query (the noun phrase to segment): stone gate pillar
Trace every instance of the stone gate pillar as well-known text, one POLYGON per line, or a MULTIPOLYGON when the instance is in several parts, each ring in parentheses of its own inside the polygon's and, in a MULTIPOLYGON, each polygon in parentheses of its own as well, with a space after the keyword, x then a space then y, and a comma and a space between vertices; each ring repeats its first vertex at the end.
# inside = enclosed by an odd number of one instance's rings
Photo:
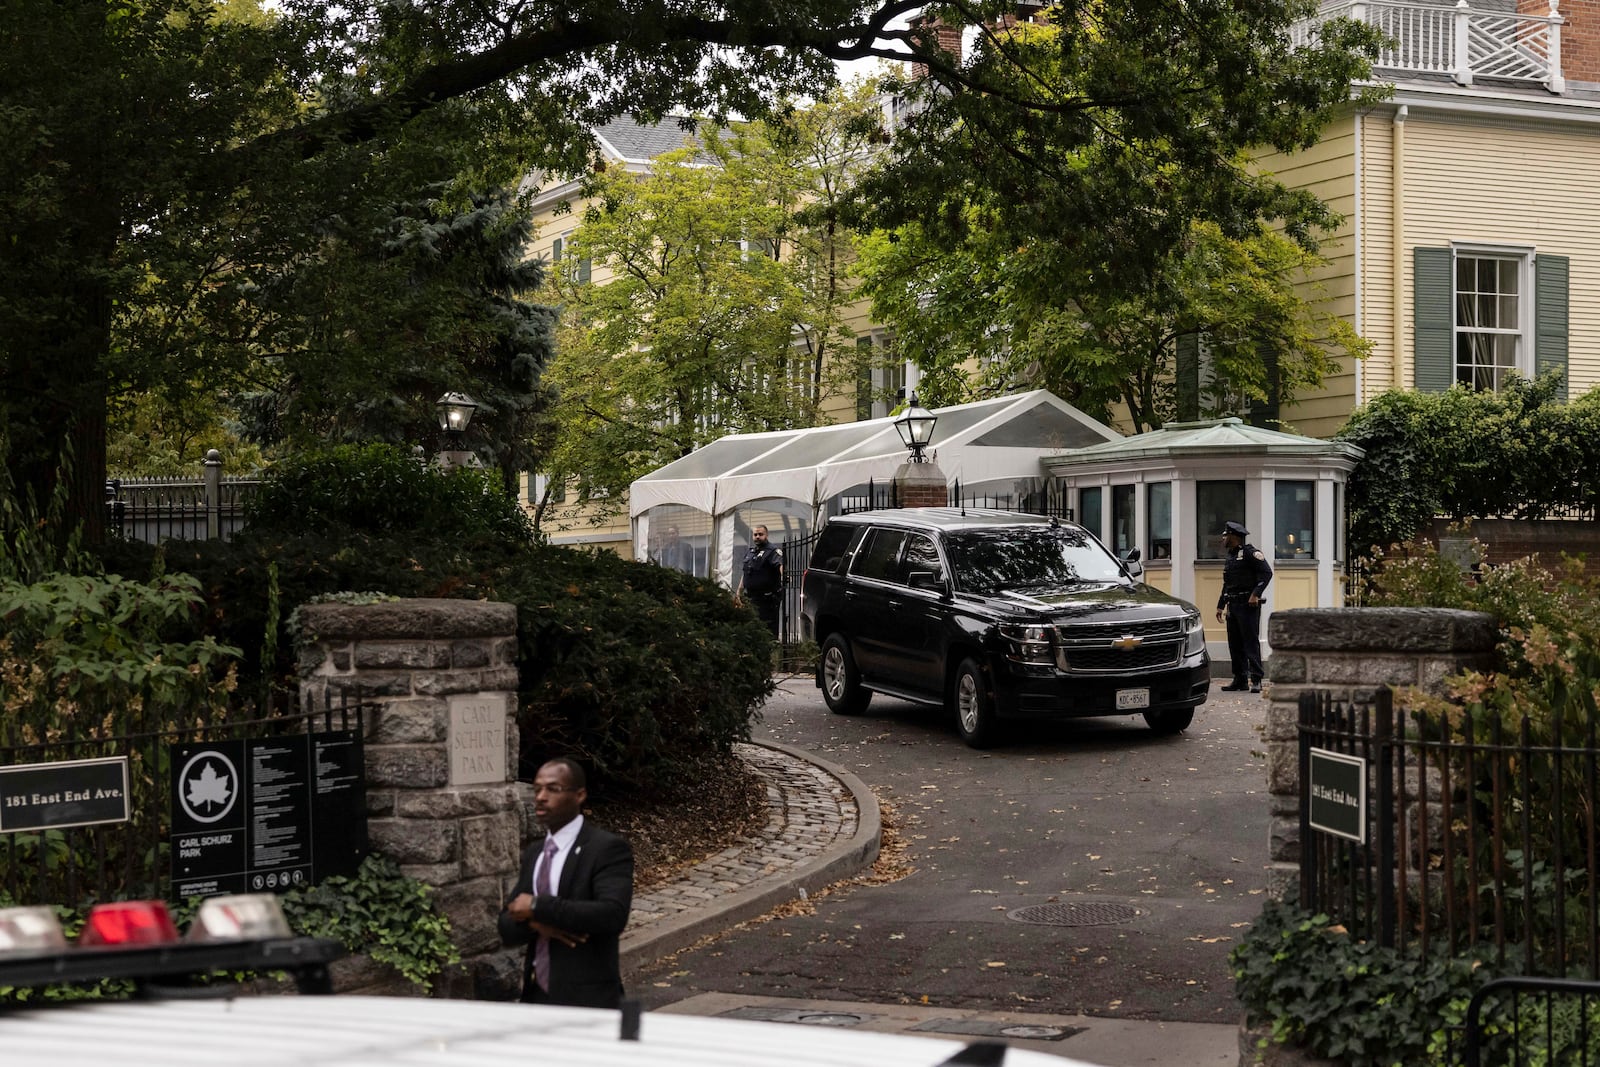
POLYGON ((510 604, 448 599, 413 599, 361 605, 327 603, 302 606, 298 650, 301 700, 319 708, 326 697, 349 693, 370 706, 364 725, 368 824, 372 847, 394 859, 407 874, 436 887, 439 906, 448 917, 464 965, 438 983, 446 996, 490 995, 503 988, 516 962, 499 948, 496 920, 504 890, 517 871, 522 811, 514 779, 517 762, 517 610, 510 604))
POLYGON ((1446 608, 1379 608, 1310 608, 1273 612, 1268 626, 1272 654, 1267 663, 1267 774, 1271 805, 1268 892, 1278 899, 1297 882, 1300 858, 1299 695, 1306 690, 1328 690, 1336 701, 1367 703, 1381 687, 1408 686, 1442 694, 1444 678, 1467 669, 1492 670, 1498 634, 1492 615, 1446 608))

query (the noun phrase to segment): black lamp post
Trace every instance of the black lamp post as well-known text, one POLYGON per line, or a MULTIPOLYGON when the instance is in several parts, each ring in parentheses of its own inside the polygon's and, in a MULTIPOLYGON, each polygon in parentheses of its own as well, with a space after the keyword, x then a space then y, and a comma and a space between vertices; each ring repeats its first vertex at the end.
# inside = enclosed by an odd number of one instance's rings
POLYGON ((435 403, 440 427, 444 433, 446 448, 440 452, 436 458, 440 466, 450 470, 456 467, 475 467, 479 465, 476 455, 463 447, 465 432, 478 406, 468 395, 458 392, 447 392, 435 403))
POLYGON ((934 414, 918 405, 914 392, 908 399, 908 407, 893 423, 904 444, 911 452, 911 462, 919 463, 926 462, 924 451, 930 444, 937 418, 934 414))

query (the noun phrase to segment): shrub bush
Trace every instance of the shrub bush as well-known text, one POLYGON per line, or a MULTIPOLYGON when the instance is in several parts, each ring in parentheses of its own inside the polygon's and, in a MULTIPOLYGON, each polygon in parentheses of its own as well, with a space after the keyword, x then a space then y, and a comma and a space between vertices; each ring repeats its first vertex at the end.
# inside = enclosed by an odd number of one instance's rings
POLYGON ((518 503, 504 492, 498 472, 485 470, 442 471, 407 450, 393 444, 341 445, 327 451, 299 455, 271 466, 247 509, 247 527, 262 533, 296 533, 312 529, 326 533, 359 532, 382 536, 407 534, 420 538, 499 538, 522 543, 534 538, 532 523, 518 503))
MULTIPOLYGON (((394 595, 480 598, 514 603, 519 617, 520 718, 525 762, 565 753, 584 760, 595 774, 597 788, 646 793, 692 782, 708 757, 728 754, 733 743, 747 738, 755 710, 771 691, 772 639, 756 617, 718 586, 668 569, 622 560, 614 555, 484 538, 473 541, 380 537, 352 531, 339 536, 273 536, 258 529, 229 543, 207 542, 168 544, 165 565, 197 575, 204 587, 216 636, 243 648, 252 685, 262 677, 286 680, 294 675, 293 642, 286 623, 294 608, 320 594, 367 589, 394 595), (277 636, 277 658, 262 663, 269 631, 277 636), (281 619, 270 613, 274 564, 281 619)), ((123 546, 113 552, 111 565, 136 569, 151 565, 148 552, 123 546)))
POLYGON ((1358 554, 1373 546, 1383 549, 1417 535, 1438 514, 1457 520, 1498 516, 1535 519, 1566 508, 1593 509, 1600 500, 1600 387, 1564 404, 1565 385, 1554 371, 1532 381, 1514 378, 1499 392, 1474 391, 1461 387, 1434 394, 1400 390, 1388 391, 1357 410, 1336 437, 1362 447, 1367 454, 1351 475, 1347 492, 1351 546, 1358 554))
POLYGON ((1319 1056, 1335 1058, 1349 1067, 1391 1067, 1447 1063, 1446 1028, 1460 1026, 1472 994, 1490 975, 1475 959, 1423 958, 1414 949, 1402 951, 1352 939, 1343 928, 1287 902, 1271 902, 1230 957, 1238 995, 1249 1025, 1271 1024, 1274 1043, 1302 1047, 1319 1056))

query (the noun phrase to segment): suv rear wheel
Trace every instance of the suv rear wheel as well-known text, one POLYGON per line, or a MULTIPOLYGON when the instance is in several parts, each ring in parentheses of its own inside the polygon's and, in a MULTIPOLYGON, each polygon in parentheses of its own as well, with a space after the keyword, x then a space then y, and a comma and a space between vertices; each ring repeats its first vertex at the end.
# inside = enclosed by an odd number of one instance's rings
POLYGON ((966 743, 973 748, 985 748, 994 742, 998 727, 990 696, 979 666, 975 660, 968 658, 961 661, 953 679, 949 696, 950 709, 954 713, 958 732, 966 743))
POLYGON ((1183 731, 1192 723, 1194 716, 1194 708, 1184 708, 1144 712, 1143 716, 1148 726, 1157 733, 1166 734, 1173 734, 1183 731))
POLYGON ((854 715, 863 712, 869 704, 872 694, 860 686, 858 672, 847 640, 837 632, 829 635, 824 642, 821 651, 822 690, 826 704, 835 714, 854 715))

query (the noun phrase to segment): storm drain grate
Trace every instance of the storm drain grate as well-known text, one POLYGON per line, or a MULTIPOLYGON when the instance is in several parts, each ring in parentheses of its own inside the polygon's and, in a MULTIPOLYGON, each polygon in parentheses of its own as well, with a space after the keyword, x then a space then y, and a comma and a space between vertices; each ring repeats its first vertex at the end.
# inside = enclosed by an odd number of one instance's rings
POLYGON ((1104 902, 1069 902, 1037 905, 1016 909, 1008 913, 1008 918, 1024 923, 1070 927, 1079 927, 1120 924, 1133 921, 1145 914, 1138 908, 1124 904, 1104 902))

